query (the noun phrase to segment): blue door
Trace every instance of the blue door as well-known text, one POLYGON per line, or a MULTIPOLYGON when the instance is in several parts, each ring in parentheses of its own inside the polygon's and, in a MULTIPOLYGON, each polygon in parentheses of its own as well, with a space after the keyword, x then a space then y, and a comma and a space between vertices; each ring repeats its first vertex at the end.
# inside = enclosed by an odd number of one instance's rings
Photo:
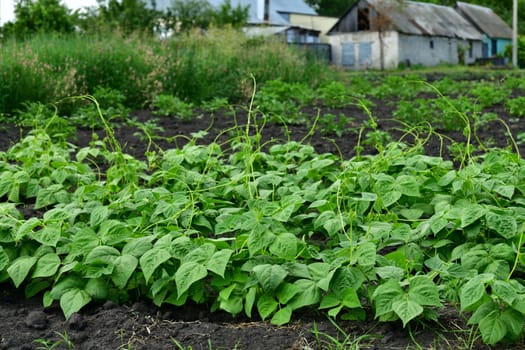
POLYGON ((345 66, 354 66, 355 64, 355 56, 354 43, 343 43, 342 46, 342 65, 345 66))
POLYGON ((359 43, 359 65, 371 65, 372 61, 372 43, 370 42, 361 42, 363 43, 359 43))

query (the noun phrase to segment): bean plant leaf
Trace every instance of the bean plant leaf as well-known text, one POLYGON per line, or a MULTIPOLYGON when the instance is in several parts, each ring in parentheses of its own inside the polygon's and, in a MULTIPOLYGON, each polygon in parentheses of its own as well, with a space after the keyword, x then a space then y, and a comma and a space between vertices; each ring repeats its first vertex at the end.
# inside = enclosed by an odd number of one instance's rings
POLYGON ((142 255, 139 261, 140 262, 140 266, 144 274, 144 277, 147 283, 148 283, 152 275, 157 268, 163 263, 170 259, 171 255, 167 249, 159 248, 153 248, 142 255))
POLYGON ((421 305, 411 299, 407 295, 399 300, 394 301, 392 304, 392 309, 399 317, 403 323, 403 327, 405 327, 409 321, 422 314, 424 309, 421 305))
POLYGON ((84 290, 76 288, 72 288, 64 293, 60 298, 60 305, 66 319, 69 319, 72 314, 79 311, 83 307, 88 304, 91 300, 91 296, 84 290))
POLYGON ((135 256, 128 254, 123 254, 113 260, 113 269, 111 277, 113 282, 117 288, 124 289, 129 279, 135 271, 138 264, 138 260, 135 256))
POLYGON ((461 310, 466 310, 470 307, 478 302, 484 296, 486 292, 485 287, 485 283, 493 279, 494 276, 490 274, 480 274, 475 277, 467 282, 460 290, 459 296, 460 298, 461 310))
POLYGON ((274 241, 270 246, 270 252, 281 258, 288 260, 293 260, 297 253, 297 240, 296 236, 290 233, 284 233, 277 235, 274 241))
POLYGON ((420 305, 431 306, 442 306, 440 301, 438 288, 428 277, 424 276, 417 276, 410 279, 409 286, 409 294, 410 300, 415 302, 420 305))
POLYGON ((61 261, 59 256, 55 253, 48 253, 39 258, 37 262, 31 278, 45 277, 49 277, 54 275, 58 269, 60 265, 61 261))
POLYGON ((461 221, 461 227, 464 228, 472 224, 478 220, 485 215, 486 211, 486 209, 480 205, 476 204, 471 204, 461 209, 460 219, 461 221))
POLYGON ((43 245, 47 245, 52 247, 56 247, 61 235, 62 231, 61 225, 57 223, 58 224, 49 224, 44 227, 40 230, 31 234, 32 238, 43 245))
POLYGON ((228 263, 232 254, 233 254, 233 250, 229 249, 223 249, 214 253, 210 259, 206 264, 206 268, 210 271, 215 273, 220 276, 224 278, 224 274, 228 263))
POLYGON ((0 246, 0 272, 4 270, 9 264, 10 260, 9 257, 1 245, 0 246))
POLYGON ((404 195, 412 197, 420 197, 419 186, 419 182, 417 178, 413 176, 407 175, 398 176, 395 182, 395 187, 397 191, 404 195))
POLYGON ((507 333, 507 327, 504 320, 499 316, 501 316, 499 310, 490 313, 480 320, 479 325, 479 329, 482 336, 483 342, 489 345, 493 345, 497 343, 503 339, 507 333))
POLYGON ((11 264, 7 269, 9 276, 13 281, 14 285, 18 288, 27 276, 29 272, 33 266, 37 261, 37 257, 27 256, 21 256, 14 260, 11 264))
POLYGON ((401 298, 404 294, 399 282, 395 280, 389 280, 381 285, 377 287, 372 296, 373 301, 375 306, 375 317, 377 318, 388 313, 393 311, 393 303, 401 298))
POLYGON ((271 292, 276 290, 279 285, 283 282, 286 277, 288 273, 284 268, 279 265, 262 264, 254 267, 253 270, 254 271, 258 281, 266 292, 271 292))
POLYGON ((186 262, 180 266, 175 274, 175 280, 179 297, 183 295, 191 286, 194 283, 206 277, 207 276, 207 272, 206 268, 202 265, 198 263, 192 262, 186 262))
POLYGON ((270 322, 274 325, 280 326, 286 324, 290 321, 292 314, 293 309, 289 306, 286 306, 278 311, 274 314, 270 322))
POLYGON ((322 296, 321 291, 316 282, 311 280, 305 279, 299 279, 293 283, 301 290, 290 300, 289 304, 294 310, 302 307, 312 305, 320 302, 322 296))
POLYGON ((256 287, 251 287, 246 294, 245 298, 244 309, 246 315, 251 318, 252 316, 252 312, 253 306, 255 302, 256 297, 257 289, 256 287))
POLYGON ((264 320, 277 309, 278 305, 278 304, 271 295, 264 294, 258 299, 257 304, 257 309, 262 320, 264 320))
POLYGON ((93 227, 100 225, 103 222, 109 217, 110 213, 109 207, 100 205, 92 209, 90 216, 90 226, 93 227))
POLYGON ((509 239, 513 237, 517 234, 518 226, 517 222, 515 217, 511 215, 502 215, 491 212, 487 212, 485 216, 486 221, 487 225, 490 229, 494 231, 504 238, 509 239))

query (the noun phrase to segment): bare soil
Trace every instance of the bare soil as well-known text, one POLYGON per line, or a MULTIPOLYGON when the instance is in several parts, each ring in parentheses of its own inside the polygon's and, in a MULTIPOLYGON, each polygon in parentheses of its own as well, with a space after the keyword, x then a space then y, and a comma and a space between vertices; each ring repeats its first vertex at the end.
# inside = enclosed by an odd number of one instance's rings
MULTIPOLYGON (((0 349, 36 349, 41 348, 74 349, 179 349, 181 345, 185 349, 290 349, 299 350, 329 348, 333 338, 343 343, 358 345, 358 349, 490 349, 471 337, 465 315, 460 315, 452 305, 440 311, 438 323, 415 324, 404 330, 400 323, 380 324, 371 318, 365 322, 336 321, 339 329, 321 313, 310 309, 295 315, 293 322, 283 327, 276 327, 256 319, 236 318, 224 313, 209 313, 209 305, 187 305, 181 308, 167 307, 157 308, 147 300, 137 299, 127 305, 117 305, 111 302, 90 305, 66 322, 57 304, 44 310, 40 297, 25 299, 22 290, 15 290, 8 282, 0 285, 0 349)), ((304 110, 308 124, 287 125, 288 131, 281 124, 269 122, 261 129, 262 143, 270 144, 292 140, 301 140, 312 145, 320 153, 329 152, 339 154, 348 160, 355 155, 359 128, 369 117, 358 107, 351 106, 337 109, 322 108, 321 113, 343 114, 353 118, 352 127, 339 136, 334 133, 325 133, 318 129, 312 132, 310 127, 319 110, 316 106, 304 110)), ((227 142, 235 133, 222 133, 234 126, 246 124, 248 112, 239 107, 234 115, 225 110, 212 114, 201 112, 191 121, 181 121, 173 116, 159 117, 146 110, 132 112, 131 116, 141 122, 152 120, 163 129, 154 139, 154 144, 150 150, 180 147, 188 140, 176 135, 187 135, 205 129, 209 132, 198 142, 227 142)), ((144 160, 147 144, 140 130, 125 123, 115 123, 115 134, 126 152, 144 160)), ((392 106, 377 100, 373 111, 378 123, 378 129, 389 132, 394 140, 400 139, 404 134, 399 123, 392 120, 392 106)), ((491 124, 478 130, 477 135, 482 142, 490 141, 490 146, 509 147, 509 141, 501 124, 491 124)), ((5 150, 18 140, 23 131, 12 125, 3 125, 0 138, 0 150, 5 150)), ((490 112, 494 112, 509 125, 515 138, 520 130, 525 130, 525 120, 511 120, 500 104, 491 108, 490 112)), ((437 137, 432 137, 424 146, 426 154, 454 158, 437 137)), ((85 147, 92 139, 93 129, 79 127, 73 143, 85 147)), ((460 131, 441 132, 458 142, 465 138, 460 131)), ((500 349, 525 349, 525 343, 512 346, 501 346, 500 349)), ((367 145, 365 153, 376 153, 374 145, 367 145)), ((525 155, 525 146, 520 146, 520 153, 525 155)), ((94 130, 103 138, 103 130, 94 130)), ((411 143, 410 138, 404 138, 405 142, 411 143)))

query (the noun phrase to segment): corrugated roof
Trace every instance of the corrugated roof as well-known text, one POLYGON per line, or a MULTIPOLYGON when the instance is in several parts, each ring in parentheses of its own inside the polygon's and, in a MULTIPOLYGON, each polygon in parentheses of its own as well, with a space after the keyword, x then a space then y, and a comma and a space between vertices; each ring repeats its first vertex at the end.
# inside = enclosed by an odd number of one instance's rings
POLYGON ((393 28, 402 33, 409 34, 451 37, 456 37, 464 39, 481 40, 483 35, 468 21, 464 18, 453 8, 447 6, 409 1, 405 1, 402 3, 392 0, 366 0, 375 10, 387 16, 391 19, 393 28))
POLYGON ((494 13, 492 9, 485 7, 457 1, 456 8, 466 16, 478 29, 489 37, 494 38, 501 38, 512 39, 512 30, 509 25, 502 20, 498 15, 494 13))
MULTIPOLYGON (((255 24, 259 24, 266 23, 276 25, 286 25, 290 23, 280 14, 294 13, 316 15, 315 10, 309 6, 302 0, 270 0, 269 22, 264 22, 263 16, 264 0, 231 0, 231 5, 236 8, 239 4, 243 7, 249 6, 248 23, 255 24)), ((171 6, 173 0, 156 0, 156 8, 159 10, 165 10, 171 6)), ((217 7, 224 3, 224 0, 207 0, 212 6, 217 7)))

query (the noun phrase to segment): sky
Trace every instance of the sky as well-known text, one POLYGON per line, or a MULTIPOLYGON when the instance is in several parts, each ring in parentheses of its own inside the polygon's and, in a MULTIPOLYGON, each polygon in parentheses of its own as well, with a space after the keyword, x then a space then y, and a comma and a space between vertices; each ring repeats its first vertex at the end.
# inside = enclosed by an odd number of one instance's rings
MULTIPOLYGON (((13 12, 15 0, 0 0, 0 25, 3 25, 5 22, 14 20, 14 14, 13 12)), ((62 0, 62 3, 72 10, 88 6, 96 6, 98 5, 96 0, 62 0)))

